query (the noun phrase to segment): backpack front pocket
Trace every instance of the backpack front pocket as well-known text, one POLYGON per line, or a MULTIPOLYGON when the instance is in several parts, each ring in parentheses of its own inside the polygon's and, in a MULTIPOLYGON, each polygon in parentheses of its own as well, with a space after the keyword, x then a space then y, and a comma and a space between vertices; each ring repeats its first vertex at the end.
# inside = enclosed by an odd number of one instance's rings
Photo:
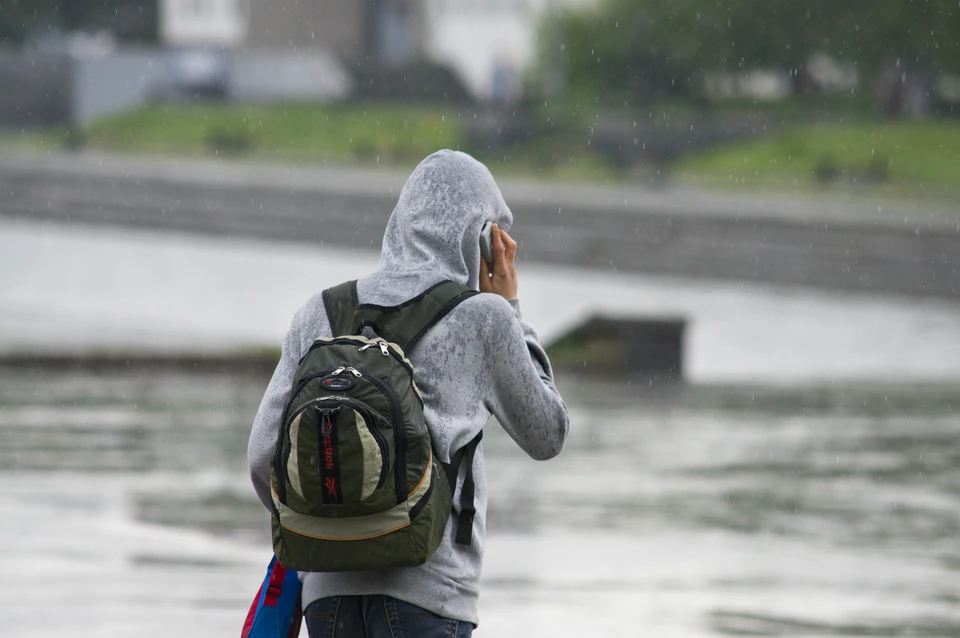
POLYGON ((384 433, 378 425, 377 418, 366 406, 356 401, 326 399, 303 406, 293 417, 288 428, 290 445, 285 466, 288 483, 297 497, 315 506, 354 506, 362 504, 375 510, 392 505, 391 498, 382 498, 388 483, 390 462, 388 434, 392 435, 392 431, 384 433))

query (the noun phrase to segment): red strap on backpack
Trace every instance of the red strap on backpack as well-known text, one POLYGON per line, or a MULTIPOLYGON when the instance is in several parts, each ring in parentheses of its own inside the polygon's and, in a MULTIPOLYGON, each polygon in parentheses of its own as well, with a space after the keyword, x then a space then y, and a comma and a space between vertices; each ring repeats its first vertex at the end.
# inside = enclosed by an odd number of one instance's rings
MULTIPOLYGON (((267 588, 262 606, 271 607, 276 607, 283 590, 283 584, 288 570, 278 563, 275 563, 268 579, 260 586, 246 617, 241 632, 241 638, 248 638, 255 620, 260 598, 263 593, 263 588, 265 584, 267 588)), ((300 633, 302 618, 301 598, 298 596, 293 618, 287 638, 297 638, 300 633)))
POLYGON ((282 593, 282 587, 287 570, 277 562, 269 578, 264 605, 271 607, 275 607, 279 598, 282 593))

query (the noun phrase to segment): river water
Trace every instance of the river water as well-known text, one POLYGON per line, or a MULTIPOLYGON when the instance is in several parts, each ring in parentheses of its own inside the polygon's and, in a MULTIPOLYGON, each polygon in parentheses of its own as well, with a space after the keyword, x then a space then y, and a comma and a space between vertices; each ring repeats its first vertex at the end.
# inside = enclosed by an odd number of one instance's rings
MULTIPOLYGON (((523 311, 547 343, 590 315, 686 318, 684 373, 689 385, 660 391, 583 375, 558 380, 571 412, 572 432, 565 453, 546 464, 528 460, 493 421, 484 439, 490 499, 479 636, 513 638, 607 636, 960 636, 960 305, 943 301, 829 293, 741 284, 661 279, 523 264, 523 311)), ((267 379, 257 375, 132 369, 95 373, 0 368, 0 636, 120 638, 235 638, 270 556, 269 517, 253 496, 246 471, 245 441, 267 379)), ((0 354, 31 352, 233 352, 278 344, 294 310, 318 289, 374 267, 376 254, 304 246, 1 222, 0 235, 0 354)))
MULTIPOLYGON (((565 453, 547 464, 530 461, 492 421, 484 440, 490 496, 489 529, 478 635, 498 637, 649 636, 960 636, 960 395, 957 384, 890 385, 817 384, 786 387, 694 385, 659 392, 587 377, 565 377, 559 381, 571 411, 572 431, 565 453)), ((246 474, 245 439, 267 379, 245 374, 129 370, 97 373, 5 370, 0 375, 0 636, 235 637, 270 555, 267 515, 254 497, 246 474)))

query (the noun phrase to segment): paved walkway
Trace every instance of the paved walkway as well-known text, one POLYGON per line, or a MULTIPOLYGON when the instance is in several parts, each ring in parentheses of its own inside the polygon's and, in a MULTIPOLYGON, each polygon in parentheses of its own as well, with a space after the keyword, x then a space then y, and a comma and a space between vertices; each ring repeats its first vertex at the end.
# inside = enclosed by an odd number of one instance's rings
MULTIPOLYGON (((517 218, 515 231, 524 261, 621 272, 957 299, 960 295, 960 211, 886 207, 866 200, 858 202, 803 201, 771 196, 746 197, 671 190, 660 192, 622 186, 576 186, 503 180, 503 191, 517 218)), ((60 156, 0 156, 0 217, 129 227, 365 248, 379 245, 383 228, 407 174, 368 169, 80 155, 60 156)))

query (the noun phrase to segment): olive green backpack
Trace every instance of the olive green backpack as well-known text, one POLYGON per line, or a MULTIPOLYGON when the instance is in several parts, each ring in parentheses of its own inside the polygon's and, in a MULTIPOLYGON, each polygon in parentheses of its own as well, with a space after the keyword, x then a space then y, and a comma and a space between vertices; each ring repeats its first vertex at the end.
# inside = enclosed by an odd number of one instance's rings
POLYGON ((412 367, 405 355, 421 337, 457 305, 477 293, 451 281, 438 284, 412 300, 395 307, 358 304, 355 280, 324 291, 323 296, 333 337, 316 339, 299 364, 281 422, 271 475, 274 508, 272 528, 275 554, 283 567, 300 571, 353 571, 424 564, 440 544, 452 507, 452 498, 460 463, 467 464, 455 542, 470 545, 475 511, 472 459, 483 432, 455 454, 448 465, 437 460, 423 414, 423 405, 412 367), (377 338, 360 335, 368 327, 377 338))

